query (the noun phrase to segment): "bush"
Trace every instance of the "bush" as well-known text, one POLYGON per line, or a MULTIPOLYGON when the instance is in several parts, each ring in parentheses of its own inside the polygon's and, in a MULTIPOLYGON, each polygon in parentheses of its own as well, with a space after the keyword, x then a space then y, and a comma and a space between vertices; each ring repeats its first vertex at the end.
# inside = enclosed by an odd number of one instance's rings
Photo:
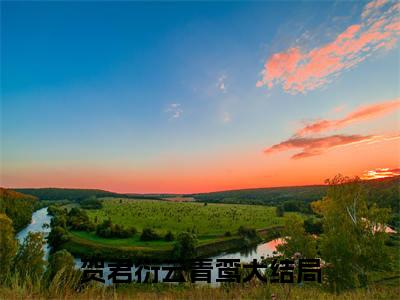
POLYGON ((92 231, 95 229, 95 225, 91 222, 86 212, 85 211, 74 207, 68 212, 67 223, 67 224, 71 229, 83 231, 92 231))
POLYGON ((109 219, 104 221, 96 227, 96 234, 101 237, 108 238, 118 237, 119 238, 127 238, 133 236, 136 232, 136 228, 132 227, 128 229, 126 229, 121 225, 116 224, 112 224, 112 221, 109 219))
POLYGON ((229 231, 225 232, 224 235, 225 237, 229 237, 232 236, 231 232, 229 231))
POLYGON ((321 219, 317 219, 309 218, 305 220, 304 221, 304 228, 307 233, 316 234, 321 234, 323 231, 323 224, 321 219))
POLYGON ((276 208, 276 216, 278 217, 282 217, 284 216, 284 212, 285 210, 283 205, 278 205, 276 208))
POLYGON ((149 228, 144 228, 141 235, 140 239, 143 241, 149 241, 156 240, 160 239, 160 237, 153 229, 149 228))
POLYGON ((195 257, 196 253, 197 240, 197 236, 195 234, 188 232, 183 232, 178 235, 173 251, 175 258, 182 260, 186 260, 195 257))
POLYGON ((101 209, 102 207, 102 202, 95 197, 91 197, 89 198, 84 200, 80 202, 80 206, 85 209, 101 209))
POLYGON ((66 231, 63 227, 58 226, 54 226, 48 236, 47 239, 49 243, 53 249, 56 249, 61 245, 69 240, 69 238, 66 231))
POLYGON ((257 234, 255 229, 254 228, 250 228, 242 226, 240 226, 238 230, 238 234, 244 237, 249 238, 253 238, 257 237, 257 234))

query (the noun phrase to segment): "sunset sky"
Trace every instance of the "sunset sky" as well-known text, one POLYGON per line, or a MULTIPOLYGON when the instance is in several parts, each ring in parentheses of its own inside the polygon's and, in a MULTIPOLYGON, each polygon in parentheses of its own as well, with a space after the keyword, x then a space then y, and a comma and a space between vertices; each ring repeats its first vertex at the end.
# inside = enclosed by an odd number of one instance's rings
POLYGON ((370 2, 328 1, 264 2, 71 2, 1 2, 1 162, 0 185, 6 187, 56 187, 99 188, 117 192, 160 193, 186 193, 245 188, 315 184, 321 184, 338 173, 367 179, 400 174, 400 110, 399 73, 400 3, 379 0, 370 2))

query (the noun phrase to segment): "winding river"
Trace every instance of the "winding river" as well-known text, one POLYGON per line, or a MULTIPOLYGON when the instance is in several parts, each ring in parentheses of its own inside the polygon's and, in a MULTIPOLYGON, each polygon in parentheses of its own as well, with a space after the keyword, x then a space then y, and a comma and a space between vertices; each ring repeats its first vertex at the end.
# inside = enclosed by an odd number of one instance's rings
MULTIPOLYGON (((249 262, 255 259, 259 260, 263 257, 272 256, 274 251, 276 251, 276 246, 281 243, 281 239, 276 239, 265 243, 262 243, 254 247, 245 250, 228 253, 229 252, 222 253, 218 255, 210 257, 213 261, 214 266, 212 271, 211 282, 214 282, 218 275, 218 271, 215 267, 215 263, 216 259, 240 259, 241 262, 249 262)), ((52 216, 48 215, 47 207, 36 211, 32 215, 31 223, 17 234, 17 238, 21 244, 29 232, 42 232, 46 237, 50 231, 50 227, 44 224, 50 224, 52 216)), ((49 245, 46 243, 44 248, 45 252, 45 258, 47 259, 49 252, 49 245)), ((81 268, 81 260, 77 256, 75 259, 76 267, 81 268)), ((107 278, 108 273, 108 269, 104 268, 104 277, 107 278)), ((160 277, 164 277, 167 272, 165 271, 160 271, 160 277)), ((106 284, 110 284, 110 282, 106 280, 106 284)), ((143 279, 145 271, 142 272, 143 279)), ((165 264, 165 266, 170 266, 170 264, 165 264)), ((163 264, 159 265, 163 267, 163 264)))

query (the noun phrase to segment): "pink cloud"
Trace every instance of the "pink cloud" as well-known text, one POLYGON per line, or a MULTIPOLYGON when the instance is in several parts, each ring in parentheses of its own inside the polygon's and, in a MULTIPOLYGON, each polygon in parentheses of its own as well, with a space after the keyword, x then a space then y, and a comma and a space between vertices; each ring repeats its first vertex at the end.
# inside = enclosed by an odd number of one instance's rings
POLYGON ((400 176, 400 168, 376 168, 378 169, 370 170, 366 171, 362 174, 361 179, 367 180, 381 178, 385 178, 389 177, 400 176))
POLYGON ((395 110, 400 108, 400 98, 389 101, 374 104, 360 107, 343 118, 335 120, 319 120, 315 122, 308 124, 304 127, 299 130, 296 134, 300 136, 311 133, 317 133, 329 130, 332 130, 344 127, 354 123, 378 117, 391 112, 395 110))
POLYGON ((309 90, 313 90, 329 82, 344 71, 350 69, 363 61, 369 56, 380 49, 391 49, 395 46, 400 30, 399 3, 382 0, 377 0, 369 3, 365 6, 361 18, 361 22, 350 26, 344 31, 337 36, 335 40, 320 47, 315 48, 309 51, 305 51, 297 47, 292 47, 284 51, 272 54, 267 60, 264 66, 263 74, 263 78, 255 84, 257 87, 266 86, 271 89, 274 85, 281 84, 285 91, 292 93, 305 92, 309 90))
POLYGON ((372 141, 378 137, 370 135, 367 136, 359 135, 331 135, 333 136, 321 137, 294 137, 272 146, 264 150, 264 154, 268 154, 295 149, 302 149, 299 153, 295 154, 290 158, 294 159, 299 159, 322 154, 328 150, 336 147, 348 145, 358 143, 368 142, 372 141))

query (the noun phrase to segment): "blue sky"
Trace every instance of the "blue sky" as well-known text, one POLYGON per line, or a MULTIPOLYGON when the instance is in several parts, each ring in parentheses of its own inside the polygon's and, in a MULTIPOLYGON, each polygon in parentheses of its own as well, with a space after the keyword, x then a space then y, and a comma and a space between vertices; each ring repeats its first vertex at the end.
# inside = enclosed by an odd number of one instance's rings
MULTIPOLYGON (((367 2, 297 2, 72 2, 2 2, 1 56, 2 152, 2 184, 12 186, 45 185, 111 188, 126 191, 192 191, 259 185, 286 185, 283 172, 280 181, 268 182, 261 174, 279 173, 280 167, 261 154, 265 148, 289 138, 302 122, 331 117, 333 108, 343 106, 350 112, 360 106, 398 98, 398 52, 395 47, 373 52, 362 62, 342 72, 323 86, 295 94, 274 83, 274 87, 256 87, 267 60, 274 54, 295 47, 308 51, 330 42, 351 25, 359 23, 367 2), (173 181, 159 182, 172 168, 182 175, 191 172, 220 174, 207 180, 209 187, 185 183, 179 176, 173 181), (111 175, 100 184, 80 178, 74 181, 78 174, 92 174, 94 169, 111 175), (236 169, 231 181, 225 178, 227 165, 239 165, 236 169), (120 178, 134 176, 121 186, 113 182, 120 178), (148 173, 142 189, 136 179, 148 173), (243 174, 248 172, 255 174, 243 180, 243 174), (59 181, 51 174, 61 174, 59 181)), ((357 133, 370 132, 371 128, 391 127, 396 132, 396 117, 392 114, 383 120, 359 127, 357 133)), ((281 164, 290 167, 290 155, 285 154, 281 164)), ((361 164, 348 172, 362 171, 361 164)), ((318 176, 304 183, 318 183, 318 176)), ((395 164, 393 157, 388 163, 395 164)), ((193 177, 191 183, 200 179, 193 177)))

